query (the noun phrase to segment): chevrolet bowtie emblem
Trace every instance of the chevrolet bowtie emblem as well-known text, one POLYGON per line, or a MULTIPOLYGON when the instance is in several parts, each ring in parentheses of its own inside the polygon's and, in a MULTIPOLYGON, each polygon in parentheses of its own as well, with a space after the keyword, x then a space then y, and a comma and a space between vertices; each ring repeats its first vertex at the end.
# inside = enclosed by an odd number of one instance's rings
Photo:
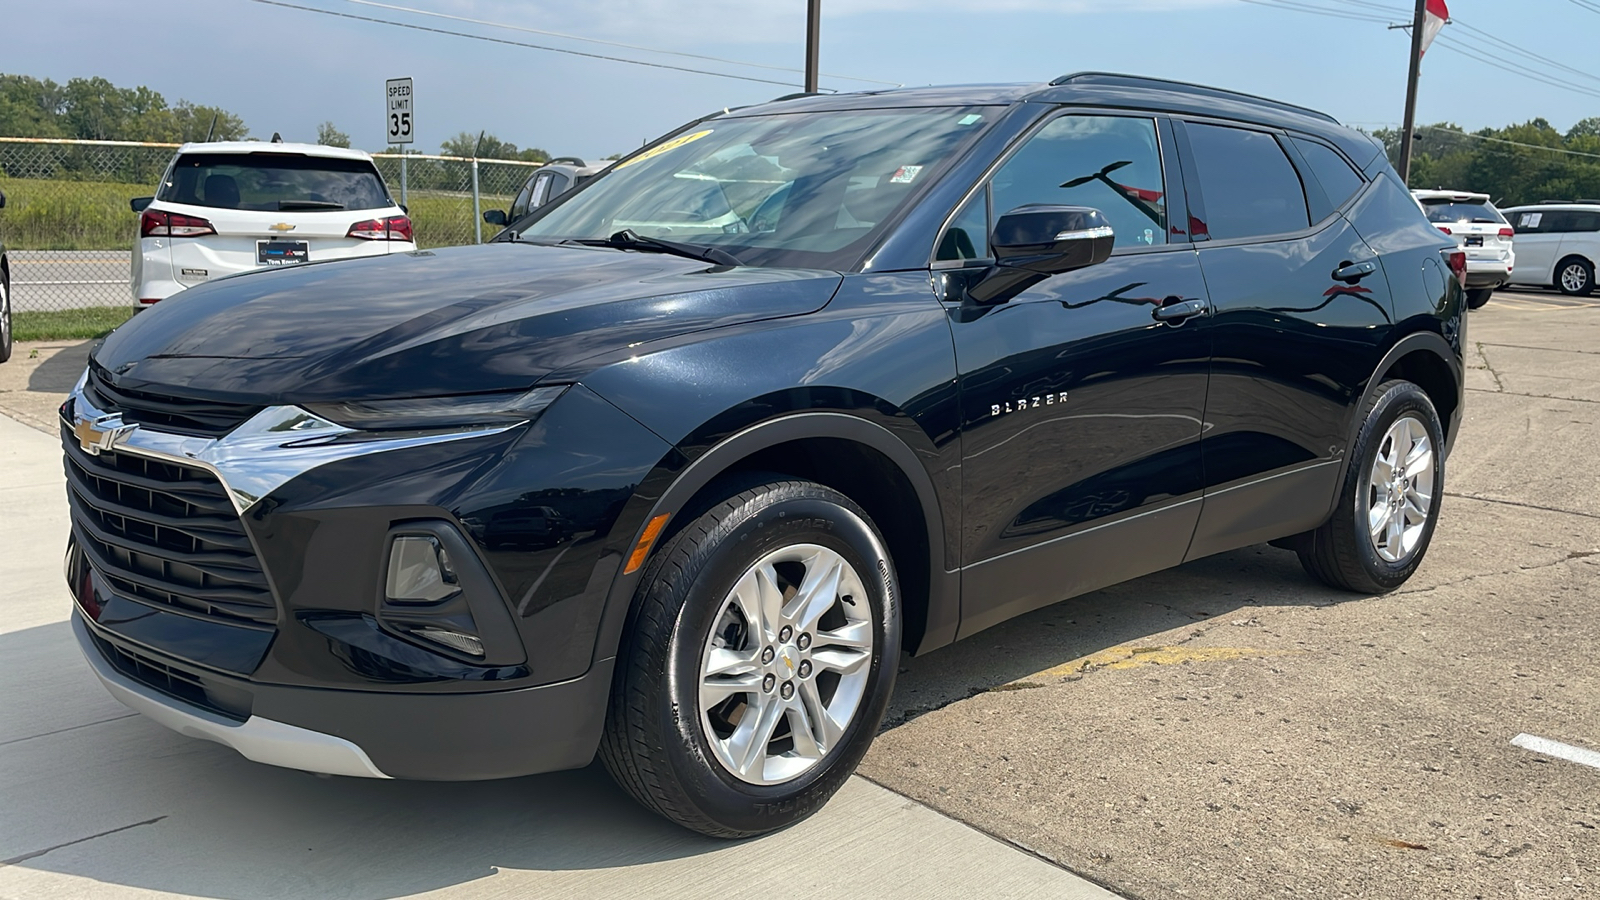
POLYGON ((296 227, 294 224, 286 223, 278 223, 273 225, 269 226, 270 230, 281 232, 293 231, 296 227))
POLYGON ((111 449, 130 432, 137 428, 137 424, 124 424, 119 413, 91 419, 77 419, 73 431, 83 450, 90 455, 99 455, 102 451, 111 449))

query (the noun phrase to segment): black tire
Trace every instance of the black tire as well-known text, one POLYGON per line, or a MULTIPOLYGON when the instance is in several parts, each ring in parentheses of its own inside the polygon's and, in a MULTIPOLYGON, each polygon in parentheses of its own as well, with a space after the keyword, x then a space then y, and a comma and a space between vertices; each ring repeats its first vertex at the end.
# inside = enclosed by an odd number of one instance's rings
POLYGON ((756 476, 757 485, 733 494, 684 526, 653 557, 641 579, 619 657, 599 756, 615 780, 645 807, 689 829, 718 838, 748 837, 790 826, 817 811, 850 777, 876 734, 893 687, 902 638, 898 586, 885 543, 863 510, 842 494, 821 485, 774 476, 756 476), (873 642, 864 690, 853 717, 836 741, 810 769, 781 784, 756 784, 740 779, 713 754, 699 702, 702 655, 724 610, 724 600, 742 576, 769 553, 797 544, 815 544, 836 552, 855 569, 870 606, 873 642))
POLYGON ((1479 309, 1486 305, 1494 294, 1494 288, 1478 288, 1476 289, 1468 289, 1466 292, 1467 306, 1471 309, 1479 309))
POLYGON ((1581 257, 1574 256, 1562 260, 1555 269, 1555 287, 1564 294, 1571 296, 1589 296, 1595 288, 1595 270, 1593 264, 1581 257))
POLYGON ((1364 410, 1364 422, 1356 442, 1334 514, 1329 521, 1296 543, 1296 550, 1307 573, 1333 588, 1369 594, 1390 592, 1402 585, 1415 571, 1425 555, 1438 519, 1444 486, 1443 433, 1436 410, 1425 391, 1409 381, 1394 380, 1382 384, 1364 410), (1433 453, 1431 502, 1417 544, 1393 563, 1381 557, 1366 527, 1369 474, 1391 426, 1407 414, 1422 423, 1433 453))
POLYGON ((13 350, 13 338, 12 315, 9 286, 4 279, 0 277, 0 364, 10 360, 13 350))

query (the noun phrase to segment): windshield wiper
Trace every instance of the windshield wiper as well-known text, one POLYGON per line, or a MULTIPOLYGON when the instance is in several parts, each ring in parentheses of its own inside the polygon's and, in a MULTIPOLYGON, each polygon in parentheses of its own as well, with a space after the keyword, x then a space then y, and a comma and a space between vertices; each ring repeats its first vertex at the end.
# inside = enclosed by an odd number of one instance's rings
POLYGON ((664 240, 640 235, 629 228, 615 233, 605 239, 568 239, 560 243, 628 250, 665 253, 727 266, 739 266, 743 265, 737 257, 719 248, 664 240))
POLYGON ((279 200, 277 207, 278 211, 301 210, 340 210, 345 209, 344 204, 328 201, 306 200, 279 200))

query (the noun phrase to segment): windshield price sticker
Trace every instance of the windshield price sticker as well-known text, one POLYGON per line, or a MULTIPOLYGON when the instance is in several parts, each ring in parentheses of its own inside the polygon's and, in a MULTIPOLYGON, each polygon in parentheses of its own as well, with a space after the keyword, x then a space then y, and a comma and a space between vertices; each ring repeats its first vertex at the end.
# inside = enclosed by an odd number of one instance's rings
POLYGON ((671 139, 617 165, 615 169, 621 169, 652 158, 678 148, 713 133, 712 128, 671 139))
POLYGON ((906 165, 898 168, 889 180, 890 183, 901 184, 912 183, 925 166, 919 165, 906 165))
POLYGON ((392 144, 414 144, 414 118, 412 84, 412 78, 401 78, 386 80, 386 125, 387 143, 392 144))

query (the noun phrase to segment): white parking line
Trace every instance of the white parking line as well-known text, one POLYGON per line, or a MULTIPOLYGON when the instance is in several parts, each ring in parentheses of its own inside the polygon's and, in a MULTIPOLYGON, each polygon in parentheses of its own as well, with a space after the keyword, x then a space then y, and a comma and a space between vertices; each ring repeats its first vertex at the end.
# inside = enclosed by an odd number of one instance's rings
POLYGON ((1600 769, 1600 752, 1579 747, 1524 733, 1520 733, 1510 741, 1514 745, 1535 752, 1591 767, 1600 769))

